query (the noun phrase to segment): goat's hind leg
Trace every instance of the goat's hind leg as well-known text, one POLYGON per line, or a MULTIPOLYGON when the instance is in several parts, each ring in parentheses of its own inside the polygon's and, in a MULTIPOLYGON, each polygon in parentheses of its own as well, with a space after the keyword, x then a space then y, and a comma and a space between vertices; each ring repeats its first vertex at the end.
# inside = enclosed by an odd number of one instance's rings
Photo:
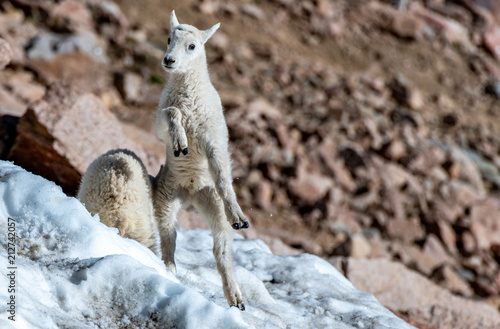
POLYGON ((217 266, 218 271, 221 276, 224 295, 229 305, 237 307, 241 310, 245 310, 241 292, 237 283, 234 277, 232 253, 232 247, 233 231, 226 218, 223 202, 214 189, 210 188, 204 188, 195 195, 194 205, 197 209, 205 218, 211 227, 213 238, 213 251, 217 266))
POLYGON ((160 196, 158 191, 156 191, 154 202, 155 211, 161 240, 161 252, 163 260, 168 269, 173 273, 176 274, 176 266, 174 256, 176 245, 176 232, 177 214, 181 208, 181 203, 179 199, 175 198, 168 198, 164 195, 160 196))

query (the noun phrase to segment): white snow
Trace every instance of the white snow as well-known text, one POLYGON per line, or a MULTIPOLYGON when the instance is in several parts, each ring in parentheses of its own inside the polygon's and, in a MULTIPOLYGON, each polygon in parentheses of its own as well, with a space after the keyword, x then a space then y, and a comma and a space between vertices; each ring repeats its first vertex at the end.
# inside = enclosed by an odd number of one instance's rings
POLYGON ((212 238, 208 230, 178 231, 176 258, 178 273, 176 278, 151 251, 134 241, 120 237, 117 231, 100 223, 98 216, 92 217, 78 200, 68 197, 53 183, 25 171, 9 162, 0 161, 0 232, 0 271, 0 328, 73 328, 322 328, 412 328, 380 305, 373 296, 356 290, 333 266, 318 257, 306 254, 295 256, 275 256, 261 240, 247 240, 236 235, 233 248, 236 275, 245 299, 246 312, 227 307, 212 252, 212 238), (17 238, 15 264, 9 264, 8 225, 14 221, 17 238), (11 306, 6 303, 15 295, 15 321, 9 320, 11 306), (10 266, 15 266, 15 279, 9 278, 10 266))

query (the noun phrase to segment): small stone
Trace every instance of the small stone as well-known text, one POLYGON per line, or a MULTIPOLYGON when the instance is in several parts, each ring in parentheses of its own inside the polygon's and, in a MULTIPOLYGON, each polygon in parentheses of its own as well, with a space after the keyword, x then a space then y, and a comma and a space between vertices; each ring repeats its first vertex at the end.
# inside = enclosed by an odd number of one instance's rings
POLYGON ((121 43, 125 42, 129 28, 129 23, 126 17, 123 13, 118 5, 112 1, 106 0, 99 1, 92 1, 89 5, 93 12, 94 20, 102 22, 99 26, 101 34, 106 36, 110 39, 120 44, 121 43))
POLYGON ((392 23, 390 26, 390 30, 399 37, 419 40, 423 38, 424 34, 425 25, 421 20, 416 17, 412 15, 406 14, 397 14, 392 17, 393 19, 392 23))
POLYGON ((457 251, 457 243, 455 231, 452 228, 450 224, 445 221, 441 220, 438 220, 437 225, 438 223, 439 234, 448 251, 454 255, 457 251))
POLYGON ((446 251, 444 247, 440 241, 437 236, 432 233, 428 235, 423 248, 423 252, 432 257, 436 259, 436 264, 442 264, 447 262, 450 258, 449 254, 446 251))
POLYGON ((115 74, 115 84, 124 99, 129 102, 136 102, 140 100, 141 93, 141 89, 144 84, 143 78, 138 74, 131 72, 126 72, 122 74, 115 74))
POLYGON ((355 234, 351 236, 351 252, 350 256, 356 258, 366 258, 370 256, 371 254, 371 246, 367 239, 361 234, 355 234))
POLYGON ((397 160, 402 158, 407 155, 408 155, 407 150, 407 148, 404 142, 399 139, 394 139, 390 144, 386 151, 387 156, 393 160, 397 160))
POLYGON ((201 1, 201 2, 198 6, 199 9, 203 14, 212 15, 216 14, 219 9, 219 3, 218 1, 208 0, 203 0, 205 1, 201 1))
POLYGON ((444 152, 441 148, 437 147, 430 147, 417 155, 414 159, 411 160, 408 166, 411 170, 419 173, 424 174, 428 173, 433 167, 439 166, 446 161, 446 156, 444 152))
POLYGON ((120 106, 123 104, 119 92, 115 89, 109 89, 111 90, 107 90, 101 94, 99 96, 100 99, 107 108, 110 109, 120 106))
POLYGON ((460 239, 461 251, 467 255, 471 255, 476 251, 477 247, 477 243, 475 239, 473 234, 469 231, 465 231, 461 234, 460 239))
POLYGON ((471 209, 471 231, 475 238, 480 249, 489 249, 492 244, 500 244, 500 200, 490 197, 473 205, 471 209))
POLYGON ((500 27, 495 25, 493 25, 485 31, 484 36, 484 45, 488 51, 492 53, 499 61, 500 59, 500 27))
POLYGON ((263 20, 265 17, 265 15, 263 11, 258 7, 254 5, 250 4, 245 4, 242 6, 242 10, 245 14, 258 20, 263 20))
POLYGON ((268 210, 271 208, 272 204, 272 199, 274 194, 274 190, 272 185, 269 181, 265 180, 263 180, 257 185, 255 193, 257 205, 263 209, 264 210, 268 210))
POLYGON ((386 227, 387 233, 391 238, 398 239, 403 241, 407 243, 412 243, 417 240, 421 239, 425 235, 419 219, 415 217, 413 217, 409 219, 399 219, 389 220, 386 227))
POLYGON ((449 183, 451 200, 455 203, 463 207, 467 207, 471 205, 478 200, 478 195, 476 190, 471 185, 461 181, 454 180, 449 183))
POLYGON ((423 96, 420 91, 410 86, 409 82, 402 76, 400 75, 394 79, 389 85, 392 91, 392 95, 396 101, 403 105, 407 106, 412 109, 417 110, 422 108, 424 104, 423 96))
POLYGON ((93 27, 92 16, 83 3, 75 0, 66 0, 62 1, 55 5, 50 14, 49 14, 53 25, 60 29, 67 29, 73 32, 81 32, 89 30, 92 30, 93 27))
POLYGON ((499 295, 500 291, 500 289, 497 284, 490 279, 490 278, 479 276, 472 282, 472 286, 474 289, 476 294, 482 297, 495 296, 499 295))
POLYGON ((0 39, 0 70, 4 69, 10 62, 11 61, 14 54, 13 55, 13 50, 11 46, 5 39, 1 38, 0 39))
POLYGON ((258 120, 265 117, 272 119, 279 119, 282 115, 280 110, 263 98, 259 98, 251 102, 248 106, 248 110, 246 114, 249 121, 250 120, 258 120))
POLYGON ((292 195, 302 202, 312 205, 318 201, 325 196, 328 191, 332 188, 333 184, 331 178, 315 173, 307 172, 303 172, 299 177, 291 179, 288 184, 289 190, 292 195))
POLYGON ((356 185, 353 178, 351 174, 343 164, 334 156, 333 151, 331 153, 327 144, 329 143, 323 143, 319 148, 319 154, 329 173, 334 176, 336 181, 340 183, 344 188, 351 192, 354 192, 356 188, 356 185))
POLYGON ((440 33, 450 44, 458 44, 469 49, 473 48, 469 35, 468 29, 458 22, 450 18, 445 17, 422 6, 416 3, 411 8, 410 12, 425 22, 429 26, 440 33))
POLYGON ((438 201, 440 202, 435 202, 432 207, 432 217, 435 221, 439 222, 443 221, 447 223, 454 224, 460 216, 464 215, 464 209, 460 206, 454 203, 442 201, 438 201))
POLYGON ((439 283, 454 293, 457 293, 463 296, 469 297, 473 295, 473 291, 469 284, 461 277, 454 271, 450 265, 445 265, 440 267, 432 274, 433 278, 437 280, 439 283))
POLYGON ((34 38, 26 50, 26 54, 28 58, 27 66, 38 74, 41 78, 50 83, 57 82, 61 82, 70 85, 83 91, 88 91, 97 92, 105 88, 108 83, 108 72, 107 57, 104 50, 104 45, 97 35, 89 31, 78 34, 70 34, 66 35, 50 33, 40 34, 34 38))

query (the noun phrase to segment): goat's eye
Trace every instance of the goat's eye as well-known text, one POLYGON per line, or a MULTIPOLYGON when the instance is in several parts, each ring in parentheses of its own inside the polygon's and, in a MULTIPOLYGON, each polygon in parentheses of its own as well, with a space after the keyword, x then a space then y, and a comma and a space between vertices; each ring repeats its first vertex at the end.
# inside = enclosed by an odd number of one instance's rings
POLYGON ((172 38, 168 37, 167 44, 169 45, 171 41, 171 39, 172 38))
POLYGON ((194 45, 196 44, 190 44, 188 48, 190 49, 188 50, 194 50, 196 46, 194 45))

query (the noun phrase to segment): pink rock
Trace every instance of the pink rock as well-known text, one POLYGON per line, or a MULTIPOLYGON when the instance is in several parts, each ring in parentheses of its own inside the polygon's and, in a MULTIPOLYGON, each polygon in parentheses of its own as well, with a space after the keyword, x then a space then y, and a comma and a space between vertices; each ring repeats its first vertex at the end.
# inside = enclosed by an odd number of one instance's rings
POLYGON ((101 22, 100 27, 101 33, 118 43, 124 43, 129 29, 129 23, 127 17, 123 13, 118 5, 112 1, 94 1, 89 1, 89 5, 93 12, 94 19, 101 22))
POLYGON ((48 16, 51 16, 52 24, 54 24, 61 28, 64 27, 68 28, 74 32, 81 32, 93 29, 92 17, 89 10, 85 6, 84 4, 78 1, 74 0, 66 0, 56 4, 51 10, 48 16))
POLYGON ((361 234, 355 234, 351 236, 351 254, 350 256, 354 258, 365 258, 370 256, 371 254, 372 249, 370 244, 366 238, 361 234))
POLYGON ((411 161, 408 166, 411 170, 423 174, 427 174, 433 167, 440 166, 446 160, 446 156, 444 152, 441 148, 435 147, 429 147, 424 151, 420 153, 413 159, 411 161))
POLYGON ((51 33, 39 34, 32 42, 26 52, 28 59, 27 65, 43 79, 50 83, 55 82, 62 82, 84 91, 98 92, 105 88, 108 83, 108 71, 109 67, 105 53, 105 44, 102 39, 92 32, 89 31, 78 34, 62 35, 51 33))
POLYGON ((461 234, 460 238, 461 244, 464 252, 470 255, 474 253, 477 249, 477 243, 475 238, 473 234, 469 231, 465 231, 461 234))
POLYGON ((391 32, 399 37, 413 39, 422 39, 425 33, 425 25, 422 20, 410 13, 400 11, 390 6, 384 5, 377 2, 370 2, 367 6, 367 15, 374 20, 377 25, 386 30, 391 32))
POLYGON ((456 254, 457 250, 457 243, 455 231, 454 231, 449 223, 445 221, 441 220, 437 222, 439 230, 439 234, 448 251, 453 254, 456 254))
POLYGON ((422 238, 424 236, 424 232, 419 219, 414 217, 409 219, 396 219, 388 221, 386 229, 387 233, 391 238, 400 240, 407 243, 411 243, 422 238))
POLYGON ((433 276, 441 285, 445 287, 453 293, 457 293, 463 296, 470 297, 473 295, 472 289, 468 283, 456 273, 450 265, 445 265, 438 269, 433 275, 433 276))
POLYGON ((401 14, 400 12, 394 16, 392 23, 390 27, 393 33, 403 38, 422 39, 424 35, 425 25, 423 21, 414 16, 410 14, 401 14))
POLYGON ((10 62, 13 56, 13 50, 11 46, 5 39, 1 38, 0 39, 0 70, 4 69, 10 62))
POLYGON ((477 192, 474 187, 469 184, 456 180, 454 180, 449 183, 451 200, 455 203, 459 205, 464 207, 472 205, 476 201, 478 200, 478 196, 477 192))
POLYGON ((358 289, 371 293, 386 307, 406 314, 409 320, 421 323, 432 328, 450 328, 459 329, 482 328, 500 328, 500 315, 495 308, 487 304, 459 297, 440 287, 421 275, 408 269, 404 265, 385 259, 356 259, 348 258, 346 266, 347 270, 346 276, 358 289))
POLYGON ((460 44, 468 49, 472 49, 473 47, 470 40, 468 30, 462 25, 458 22, 452 19, 448 18, 436 13, 431 11, 426 8, 421 6, 420 4, 415 3, 410 7, 410 12, 416 16, 422 19, 430 26, 442 34, 450 43, 455 44, 460 44))
POLYGON ((499 21, 500 23, 500 2, 492 0, 490 0, 490 4, 492 13, 495 17, 498 23, 499 21))
POLYGON ((138 74, 131 72, 125 72, 124 74, 118 75, 118 79, 116 81, 117 87, 120 92, 125 100, 129 102, 139 101, 141 94, 141 88, 145 83, 142 77, 138 74))
POLYGON ((398 160, 409 153, 407 153, 407 148, 404 142, 399 139, 396 139, 391 142, 385 154, 393 160, 398 160))
POLYGON ((439 222, 443 221, 451 224, 455 223, 458 218, 463 215, 464 209, 460 206, 453 202, 447 202, 447 200, 443 200, 439 198, 434 199, 437 201, 432 207, 432 216, 435 220, 439 222))
POLYGON ((484 44, 486 48, 489 51, 499 60, 500 60, 500 27, 496 25, 493 25, 485 31, 484 36, 484 44))
POLYGON ((257 120, 260 118, 268 117, 266 118, 276 119, 281 118, 281 111, 267 101, 266 99, 260 98, 253 101, 248 105, 248 109, 247 118, 250 120, 257 120))
POLYGON ((204 14, 212 15, 216 14, 219 9, 220 4, 219 3, 218 1, 208 0, 204 0, 206 1, 201 1, 198 5, 199 10, 204 14))
POLYGON ((282 123, 278 123, 275 128, 274 130, 281 146, 288 150, 292 150, 295 149, 296 145, 295 140, 292 138, 286 125, 282 123))
POLYGON ((419 90, 412 86, 410 84, 405 77, 400 75, 394 79, 390 82, 389 86, 392 91, 392 96, 400 103, 412 109, 417 110, 421 109, 423 107, 424 103, 423 95, 419 90))
POLYGON ((244 4, 242 7, 242 11, 247 15, 260 21, 264 19, 265 18, 265 14, 264 13, 259 7, 252 4, 244 4))
POLYGON ((330 151, 328 145, 322 144, 319 149, 319 154, 323 162, 328 169, 330 173, 334 176, 336 181, 340 183, 344 188, 351 192, 352 192, 356 189, 356 185, 352 176, 345 166, 334 156, 332 151, 330 151))
POLYGON ((257 184, 255 195, 256 193, 256 201, 259 206, 263 209, 265 210, 269 210, 271 208, 272 204, 272 200, 274 193, 274 189, 272 185, 269 181, 263 179, 258 185, 257 184))
POLYGON ((450 155, 451 155, 451 161, 456 164, 457 168, 452 169, 458 171, 453 175, 458 174, 458 178, 459 178, 471 184, 476 191, 477 197, 479 199, 486 197, 486 191, 480 170, 469 154, 465 151, 457 147, 452 147, 450 155))
POLYGON ((406 185, 409 192, 416 195, 420 195, 423 194, 424 190, 422 186, 416 177, 412 174, 404 167, 398 164, 392 162, 388 162, 378 157, 372 157, 373 163, 377 169, 378 173, 379 173, 383 183, 386 188, 390 188, 399 189, 406 185))
POLYGON ((59 85, 52 85, 43 99, 33 104, 20 120, 18 127, 18 136, 8 158, 26 169, 54 181, 69 193, 74 193, 80 181, 81 176, 96 157, 112 149, 119 148, 126 148, 135 152, 144 162, 150 173, 156 174, 160 166, 162 156, 148 151, 141 145, 130 139, 130 134, 125 133, 120 123, 98 98, 91 94, 80 94, 66 87, 59 85))
POLYGON ((21 117, 26 111, 27 104, 19 99, 11 92, 6 88, 0 86, 0 115, 12 115, 17 117, 21 117))
POLYGON ((12 72, 5 72, 5 84, 13 95, 24 101, 28 104, 30 104, 40 99, 44 96, 46 88, 41 84, 35 81, 34 74, 24 71, 16 71, 12 72))
POLYGON ((323 198, 333 185, 331 178, 321 175, 317 173, 305 172, 305 171, 301 173, 300 172, 299 177, 293 179, 289 181, 288 185, 290 193, 300 200, 302 202, 309 204, 313 204, 323 198))
POLYGON ((427 236, 423 249, 423 252, 435 259, 437 265, 441 265, 441 264, 445 263, 451 259, 440 240, 432 233, 427 236))
POLYGON ((500 244, 500 199, 490 197, 473 205, 471 209, 471 231, 475 238, 480 249, 489 249, 492 244, 500 244))

